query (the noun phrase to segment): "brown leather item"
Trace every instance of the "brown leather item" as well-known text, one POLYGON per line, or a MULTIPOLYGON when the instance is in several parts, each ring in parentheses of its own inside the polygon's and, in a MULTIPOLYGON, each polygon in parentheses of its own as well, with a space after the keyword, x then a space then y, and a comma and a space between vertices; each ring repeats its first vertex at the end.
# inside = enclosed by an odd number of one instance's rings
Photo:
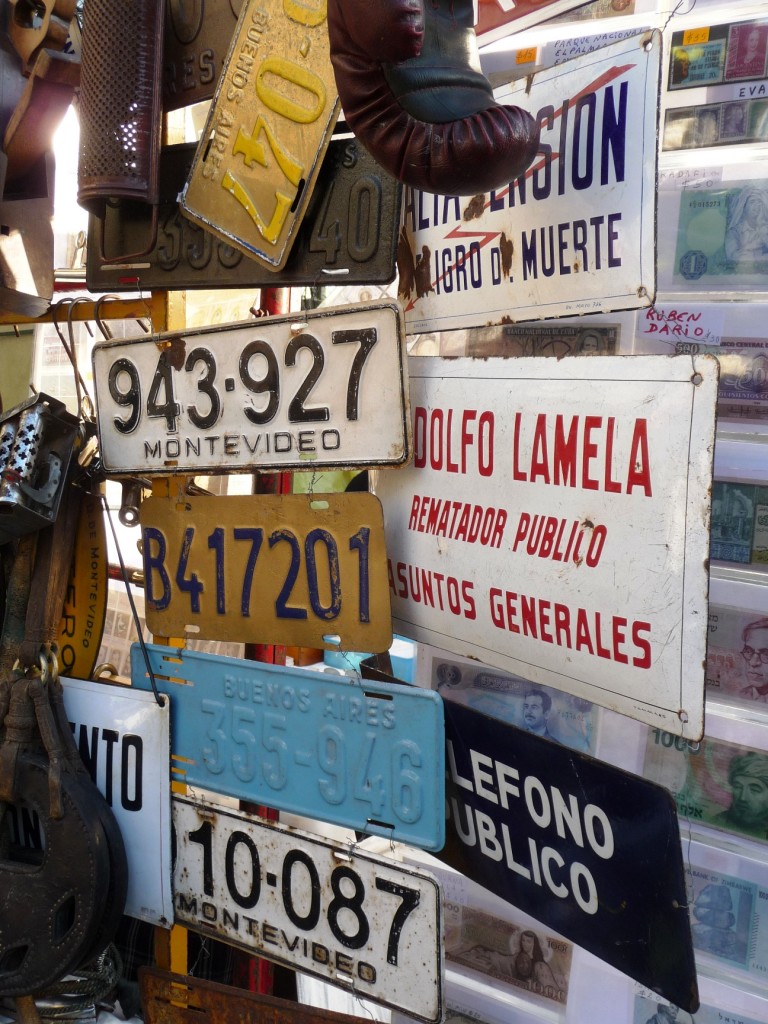
POLYGON ((420 190, 442 194, 472 195, 505 185, 526 170, 537 154, 540 128, 537 121, 521 108, 497 104, 490 85, 480 69, 473 23, 472 0, 328 0, 328 21, 331 55, 338 90, 347 124, 376 160, 399 180, 420 190))

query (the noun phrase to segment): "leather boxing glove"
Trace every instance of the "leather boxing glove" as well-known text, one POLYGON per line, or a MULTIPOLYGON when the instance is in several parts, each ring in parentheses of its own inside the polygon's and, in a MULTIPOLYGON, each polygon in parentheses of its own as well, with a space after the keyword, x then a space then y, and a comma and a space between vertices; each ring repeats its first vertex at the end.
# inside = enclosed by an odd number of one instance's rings
POLYGON ((331 58, 342 108, 348 125, 379 164, 404 183, 424 191, 442 194, 472 195, 505 185, 526 170, 537 154, 539 138, 539 123, 521 108, 501 105, 494 99, 491 87, 480 68, 475 35, 472 0, 328 0, 328 22, 331 58))

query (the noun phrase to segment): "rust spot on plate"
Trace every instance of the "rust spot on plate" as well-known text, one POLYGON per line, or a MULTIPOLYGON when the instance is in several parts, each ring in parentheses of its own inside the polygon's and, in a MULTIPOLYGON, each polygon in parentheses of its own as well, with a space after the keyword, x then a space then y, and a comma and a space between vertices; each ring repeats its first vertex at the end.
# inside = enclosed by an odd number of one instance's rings
POLYGON ((483 192, 472 197, 463 212, 463 220, 468 221, 479 218, 483 214, 486 202, 486 197, 483 192))
POLYGON ((183 368, 186 356, 186 343, 184 338, 180 337, 175 337, 169 340, 169 343, 164 352, 167 363, 174 369, 178 371, 183 368))
POLYGON ((503 276, 508 277, 511 271, 512 259, 514 248, 514 244, 511 239, 507 238, 506 234, 502 232, 499 243, 499 247, 500 251, 502 272, 503 276))

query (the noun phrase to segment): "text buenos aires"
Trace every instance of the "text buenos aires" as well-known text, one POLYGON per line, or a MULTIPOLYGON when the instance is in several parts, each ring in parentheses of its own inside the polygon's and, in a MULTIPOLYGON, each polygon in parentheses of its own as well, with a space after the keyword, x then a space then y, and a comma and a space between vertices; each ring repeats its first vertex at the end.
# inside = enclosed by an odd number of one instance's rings
POLYGON ((615 850, 613 830, 605 810, 590 801, 581 806, 576 795, 563 793, 557 786, 546 785, 532 773, 522 777, 517 769, 476 750, 469 749, 471 778, 461 774, 457 766, 453 744, 447 739, 447 776, 457 789, 457 795, 447 797, 447 815, 462 843, 469 847, 477 847, 482 855, 497 863, 503 863, 509 871, 523 879, 548 890, 561 900, 571 896, 584 913, 594 915, 601 906, 594 874, 578 859, 567 864, 561 853, 551 845, 541 845, 534 836, 526 836, 526 823, 519 819, 523 816, 541 831, 554 829, 558 838, 590 851, 602 860, 610 860, 615 850), (467 791, 506 811, 512 810, 515 820, 509 824, 501 820, 499 827, 489 814, 459 799, 458 790, 467 791), (509 799, 517 802, 512 808, 509 799))

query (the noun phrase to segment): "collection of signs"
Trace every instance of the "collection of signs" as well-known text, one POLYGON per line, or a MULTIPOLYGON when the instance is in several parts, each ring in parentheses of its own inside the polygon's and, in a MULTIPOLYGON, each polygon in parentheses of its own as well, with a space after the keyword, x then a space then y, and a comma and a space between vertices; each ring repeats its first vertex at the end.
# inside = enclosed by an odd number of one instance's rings
MULTIPOLYGON (((161 635, 384 652, 393 630, 542 681, 693 740, 702 736, 708 537, 717 365, 711 356, 631 359, 405 360, 403 314, 394 303, 378 303, 95 346, 93 361, 102 456, 107 472, 123 476, 320 468, 403 468, 382 476, 377 495, 152 497, 140 508, 148 627, 161 635)), ((445 709, 434 691, 152 646, 132 653, 132 695, 148 698, 163 724, 151 766, 148 741, 112 707, 91 723, 73 709, 83 749, 105 749, 100 769, 131 814, 166 796, 170 780, 423 847, 681 1007, 695 1011, 698 1000, 675 806, 666 790, 465 708, 445 709)), ((543 125, 540 160, 509 188, 462 204, 454 197, 408 194, 398 250, 400 290, 410 331, 522 319, 648 305, 654 296, 655 151, 661 40, 645 33, 535 77, 524 100, 543 125)), ((323 268, 369 282, 378 253, 394 251, 399 193, 352 141, 330 141, 338 110, 324 30, 325 3, 244 3, 199 148, 165 153, 169 183, 156 249, 142 267, 161 288, 246 279, 316 283, 323 268)), ((177 796, 172 799, 175 851, 172 907, 166 850, 155 893, 137 895, 130 913, 159 922, 173 921, 332 982, 430 1024, 443 1015, 440 896, 430 875, 232 810, 177 796)), ((89 277, 111 287, 129 286, 138 267, 89 264, 89 277)), ((115 217, 104 229, 124 241, 134 228, 115 217)), ((158 805, 159 835, 171 835, 158 805)))

